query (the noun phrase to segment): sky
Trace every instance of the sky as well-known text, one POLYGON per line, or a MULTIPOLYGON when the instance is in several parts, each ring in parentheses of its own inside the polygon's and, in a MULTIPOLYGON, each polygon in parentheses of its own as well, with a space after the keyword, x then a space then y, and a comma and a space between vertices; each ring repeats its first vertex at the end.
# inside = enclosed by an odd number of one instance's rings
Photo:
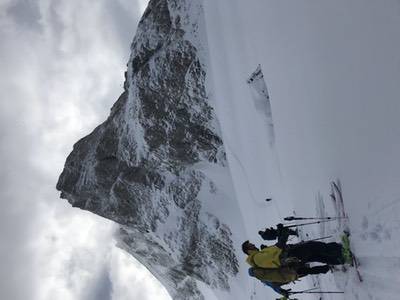
POLYGON ((0 222, 0 299, 57 299, 70 300, 143 299, 169 299, 165 291, 140 264, 115 246, 113 236, 116 226, 111 222, 88 212, 72 208, 65 200, 61 200, 55 186, 66 158, 76 141, 89 133, 108 116, 109 110, 123 90, 123 76, 128 58, 130 45, 139 19, 147 4, 147 0, 91 0, 87 1, 71 0, 0 0, 0 177, 0 195, 1 199, 0 222))

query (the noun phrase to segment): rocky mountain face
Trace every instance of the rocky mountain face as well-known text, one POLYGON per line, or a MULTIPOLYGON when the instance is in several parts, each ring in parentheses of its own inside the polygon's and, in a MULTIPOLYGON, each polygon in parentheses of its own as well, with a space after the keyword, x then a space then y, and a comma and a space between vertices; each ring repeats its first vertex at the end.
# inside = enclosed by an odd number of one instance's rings
POLYGON ((120 224, 119 245, 147 267, 163 284, 174 299, 204 299, 197 282, 201 282, 213 289, 229 290, 229 278, 238 273, 238 262, 233 250, 230 228, 219 221, 212 211, 207 211, 203 204, 218 193, 219 183, 209 176, 209 170, 216 168, 227 168, 225 153, 214 109, 207 95, 207 54, 201 0, 151 0, 138 26, 138 30, 131 47, 131 55, 124 85, 124 91, 112 108, 108 119, 87 136, 77 142, 67 160, 57 185, 62 197, 68 200, 73 206, 93 212, 120 224))

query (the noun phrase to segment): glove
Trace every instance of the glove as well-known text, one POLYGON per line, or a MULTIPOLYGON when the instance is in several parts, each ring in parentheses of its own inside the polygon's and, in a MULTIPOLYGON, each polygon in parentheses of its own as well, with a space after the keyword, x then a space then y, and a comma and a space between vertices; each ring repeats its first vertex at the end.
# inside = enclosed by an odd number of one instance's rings
POLYGON ((296 269, 302 266, 302 263, 298 258, 294 257, 287 257, 287 258, 281 260, 282 265, 290 268, 294 268, 296 269))
POLYGON ((275 229, 271 227, 270 228, 266 228, 265 231, 260 231, 258 232, 261 237, 265 240, 275 240, 278 236, 278 230, 275 229))
POLYGON ((290 234, 290 229, 286 227, 284 227, 284 225, 280 223, 277 226, 277 233, 278 237, 281 236, 287 236, 285 235, 289 236, 290 234))
POLYGON ((277 224, 277 233, 278 235, 282 234, 282 233, 287 231, 288 229, 285 227, 284 226, 282 223, 278 223, 280 224, 277 224))
POLYGON ((288 299, 289 298, 291 289, 287 289, 287 290, 281 288, 279 292, 282 296, 283 295, 282 299, 281 297, 280 300, 284 299, 288 299))
POLYGON ((286 289, 288 290, 282 289, 283 296, 287 298, 291 295, 290 294, 291 289, 286 289))

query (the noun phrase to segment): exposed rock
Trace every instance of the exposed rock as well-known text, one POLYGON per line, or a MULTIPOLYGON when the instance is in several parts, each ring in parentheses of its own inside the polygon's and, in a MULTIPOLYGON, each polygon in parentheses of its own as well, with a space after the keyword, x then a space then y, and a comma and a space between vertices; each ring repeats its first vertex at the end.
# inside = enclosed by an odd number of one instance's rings
POLYGON ((206 170, 216 166, 220 168, 226 167, 226 158, 214 109, 208 100, 206 86, 207 62, 201 39, 205 29, 199 26, 203 13, 200 0, 151 0, 139 24, 137 32, 131 47, 131 55, 124 85, 124 91, 112 108, 109 118, 89 135, 77 142, 67 160, 57 186, 62 198, 67 199, 73 206, 88 210, 120 224, 119 245, 141 262, 161 281, 174 299, 204 299, 195 281, 201 281, 212 288, 229 289, 229 278, 238 273, 238 262, 232 249, 231 230, 214 216, 212 212, 205 211, 202 204, 205 198, 218 191, 218 182, 213 182, 206 170))

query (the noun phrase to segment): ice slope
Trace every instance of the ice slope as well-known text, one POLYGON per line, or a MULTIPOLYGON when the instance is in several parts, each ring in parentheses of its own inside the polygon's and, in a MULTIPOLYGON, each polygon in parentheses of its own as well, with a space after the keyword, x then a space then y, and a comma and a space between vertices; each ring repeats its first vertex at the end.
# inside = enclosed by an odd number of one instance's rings
MULTIPOLYGON (((295 210, 298 215, 312 216, 322 212, 329 214, 334 213, 330 198, 330 181, 339 179, 343 187, 343 194, 352 232, 352 246, 360 260, 364 283, 359 283, 352 271, 320 276, 319 281, 323 289, 346 291, 344 295, 325 295, 322 299, 400 299, 400 276, 398 271, 400 264, 399 239, 400 217, 400 105, 398 88, 400 80, 400 3, 393 0, 381 2, 354 0, 316 1, 205 0, 204 4, 210 62, 209 94, 215 101, 236 194, 246 226, 244 233, 239 233, 236 242, 238 247, 240 239, 249 239, 262 243, 256 232, 264 226, 276 224, 280 219, 295 210), (246 81, 260 63, 262 67, 270 95, 275 141, 271 141, 264 110, 257 106, 257 92, 246 81), (268 197, 274 198, 269 203, 263 200, 268 197)), ((243 296, 253 299, 274 299, 275 294, 247 276, 247 266, 242 262, 238 280, 243 296)), ((307 227, 310 237, 320 235, 322 228, 307 227)), ((309 278, 301 283, 305 286, 311 285, 318 280, 309 278)), ((300 299, 318 299, 319 296, 305 296, 300 299)), ((301 285, 295 285, 293 289, 301 289, 301 285)), ((334 225, 324 231, 334 230, 334 225)))

